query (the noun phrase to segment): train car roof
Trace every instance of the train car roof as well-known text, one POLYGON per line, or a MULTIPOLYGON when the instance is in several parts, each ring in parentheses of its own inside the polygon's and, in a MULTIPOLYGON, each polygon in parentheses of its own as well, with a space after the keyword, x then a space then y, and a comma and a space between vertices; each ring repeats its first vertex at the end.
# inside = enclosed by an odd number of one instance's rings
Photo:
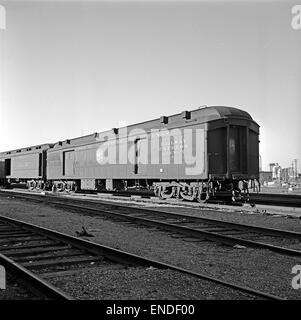
POLYGON ((253 120, 249 113, 243 110, 237 108, 231 107, 219 106, 215 106, 213 107, 203 108, 205 109, 209 109, 213 111, 214 110, 218 113, 220 118, 231 117, 236 117, 243 118, 251 120, 253 120))
MULTIPOLYGON (((209 107, 204 107, 189 111, 184 111, 180 113, 169 116, 162 116, 159 118, 139 123, 132 124, 127 127, 128 131, 134 129, 140 129, 147 130, 161 128, 164 126, 166 129, 179 125, 179 126, 186 123, 196 124, 209 122, 225 118, 232 118, 243 119, 255 122, 252 118, 249 113, 243 110, 236 108, 232 107, 220 106, 211 106, 209 107)), ((109 130, 97 133, 97 132, 88 135, 75 138, 57 142, 54 146, 52 150, 70 148, 74 146, 86 145, 97 141, 100 134, 105 136, 112 134, 112 132, 118 133, 121 128, 113 128, 109 130)))
MULTIPOLYGON (((232 118, 245 119, 256 123, 252 118, 248 112, 234 107, 218 106, 212 106, 208 107, 204 107, 189 111, 184 111, 180 113, 168 116, 162 116, 158 118, 139 123, 128 125, 128 130, 136 128, 147 130, 165 127, 167 128, 187 123, 195 124, 208 122, 226 118, 232 118)), ((48 149, 63 149, 81 145, 90 144, 88 143, 96 142, 100 134, 107 135, 113 132, 117 133, 121 128, 114 128, 111 130, 104 131, 99 133, 95 133, 84 136, 64 140, 51 144, 50 143, 26 148, 17 149, 0 153, 0 158, 7 157, 7 156, 22 153, 37 152, 37 149, 47 150, 48 149)))
POLYGON ((1 152, 0 153, 0 158, 8 157, 12 155, 17 155, 27 153, 27 154, 31 153, 35 153, 43 151, 53 147, 55 145, 53 144, 47 143, 49 144, 44 144, 38 145, 22 148, 12 150, 1 152))

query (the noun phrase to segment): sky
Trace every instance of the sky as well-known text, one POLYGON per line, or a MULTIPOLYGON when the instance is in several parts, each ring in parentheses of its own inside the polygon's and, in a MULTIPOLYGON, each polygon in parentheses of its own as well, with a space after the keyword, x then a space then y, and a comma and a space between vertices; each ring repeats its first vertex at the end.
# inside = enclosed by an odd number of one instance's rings
POLYGON ((284 167, 290 166, 293 159, 298 159, 301 170, 301 148, 299 139, 301 132, 301 30, 295 30, 291 27, 293 2, 283 0, 269 1, 121 1, 26 1, 0 1, 6 12, 5 28, 0 29, 0 151, 72 138, 120 126, 120 122, 132 124, 197 108, 201 106, 219 105, 236 107, 247 111, 260 126, 260 151, 263 169, 267 171, 269 162, 277 162, 284 167))

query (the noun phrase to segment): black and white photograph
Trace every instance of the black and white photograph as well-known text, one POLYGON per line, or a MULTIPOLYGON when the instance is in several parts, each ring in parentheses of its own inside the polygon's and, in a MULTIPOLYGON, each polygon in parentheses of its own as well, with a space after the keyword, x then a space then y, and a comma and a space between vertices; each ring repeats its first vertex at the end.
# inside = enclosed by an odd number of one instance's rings
POLYGON ((108 319, 162 319, 183 316, 187 319, 196 317, 203 301, 301 300, 301 2, 286 0, 86 0, 0 0, 0 305, 6 301, 93 301, 102 306, 98 314, 108 319))

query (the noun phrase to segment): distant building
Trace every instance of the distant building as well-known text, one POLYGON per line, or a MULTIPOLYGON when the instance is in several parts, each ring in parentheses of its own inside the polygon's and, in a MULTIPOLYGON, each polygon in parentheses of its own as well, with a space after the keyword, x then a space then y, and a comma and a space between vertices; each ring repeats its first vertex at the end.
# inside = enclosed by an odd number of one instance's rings
POLYGON ((295 180, 295 172, 294 168, 290 167, 286 168, 283 168, 281 171, 281 178, 282 182, 286 182, 285 183, 291 182, 295 180))
POLYGON ((267 184, 268 182, 272 182, 273 180, 273 172, 271 171, 260 171, 259 176, 260 184, 263 185, 267 184))
POLYGON ((269 166, 269 171, 271 171, 272 173, 274 166, 276 166, 276 163, 270 163, 269 166))
POLYGON ((281 166, 277 163, 270 163, 269 166, 270 170, 268 171, 272 172, 272 176, 273 180, 277 180, 280 181, 281 175, 281 166))

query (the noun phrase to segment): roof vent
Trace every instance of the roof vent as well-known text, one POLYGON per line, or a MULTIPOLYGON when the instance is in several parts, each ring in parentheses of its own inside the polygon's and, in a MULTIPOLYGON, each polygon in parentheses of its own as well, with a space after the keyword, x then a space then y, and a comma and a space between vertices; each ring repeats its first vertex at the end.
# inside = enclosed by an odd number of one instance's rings
POLYGON ((181 114, 182 118, 185 119, 189 120, 191 117, 191 112, 187 111, 183 111, 181 114))
POLYGON ((62 141, 59 141, 58 144, 60 146, 62 146, 62 141))
POLYGON ((112 128, 114 134, 118 134, 118 128, 112 128))
POLYGON ((160 123, 167 124, 168 122, 168 117, 166 116, 161 116, 160 119, 160 123))
POLYGON ((70 144, 70 139, 66 139, 66 144, 70 144))

